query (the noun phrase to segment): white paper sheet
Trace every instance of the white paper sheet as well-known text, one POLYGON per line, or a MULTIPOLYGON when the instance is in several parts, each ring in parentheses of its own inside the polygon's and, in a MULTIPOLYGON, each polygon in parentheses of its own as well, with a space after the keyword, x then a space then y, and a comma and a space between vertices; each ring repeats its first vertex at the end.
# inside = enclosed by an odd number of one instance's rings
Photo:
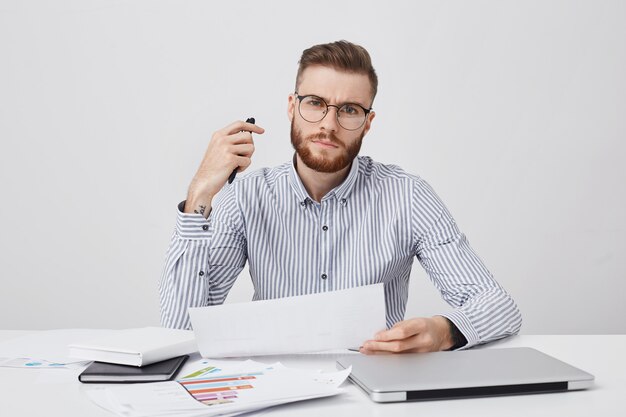
POLYGON ((70 357, 67 345, 81 339, 105 336, 114 332, 113 330, 87 329, 57 329, 59 330, 38 331, 31 334, 0 342, 0 357, 9 358, 24 358, 42 360, 64 364, 80 362, 85 363, 84 359, 70 357))
POLYGON ((203 357, 213 358, 298 353, 355 347, 374 336, 376 332, 385 329, 385 305, 383 283, 337 291, 277 299, 188 309, 200 352, 203 357))
POLYGON ((0 358, 0 367, 24 368, 35 369, 82 369, 91 362, 88 361, 67 363, 60 363, 29 358, 8 358, 10 359, 0 358))

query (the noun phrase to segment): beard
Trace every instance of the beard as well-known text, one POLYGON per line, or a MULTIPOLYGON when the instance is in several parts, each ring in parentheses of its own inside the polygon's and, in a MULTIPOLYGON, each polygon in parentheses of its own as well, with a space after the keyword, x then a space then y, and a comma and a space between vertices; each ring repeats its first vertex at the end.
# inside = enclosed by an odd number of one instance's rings
POLYGON ((359 153, 365 132, 361 132, 360 137, 352 144, 346 147, 333 133, 326 133, 322 132, 303 137, 302 131, 296 128, 293 121, 291 123, 291 143, 300 158, 306 166, 318 172, 329 173, 337 172, 349 166, 359 153), (343 151, 339 155, 332 157, 328 154, 326 150, 321 149, 321 155, 316 155, 310 150, 309 143, 314 140, 323 140, 329 142, 338 147, 338 150, 343 151))

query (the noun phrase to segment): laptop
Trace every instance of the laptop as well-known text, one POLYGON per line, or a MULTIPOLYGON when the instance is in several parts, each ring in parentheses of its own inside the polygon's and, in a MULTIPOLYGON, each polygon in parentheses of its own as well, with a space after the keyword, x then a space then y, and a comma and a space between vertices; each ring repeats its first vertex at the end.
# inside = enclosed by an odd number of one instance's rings
POLYGON ((352 365, 350 380, 357 385, 375 402, 390 402, 431 400, 555 392, 584 389, 593 386, 594 376, 532 348, 521 348, 502 348, 408 354, 362 355, 353 355, 341 357, 337 360, 337 369, 345 369, 352 365))

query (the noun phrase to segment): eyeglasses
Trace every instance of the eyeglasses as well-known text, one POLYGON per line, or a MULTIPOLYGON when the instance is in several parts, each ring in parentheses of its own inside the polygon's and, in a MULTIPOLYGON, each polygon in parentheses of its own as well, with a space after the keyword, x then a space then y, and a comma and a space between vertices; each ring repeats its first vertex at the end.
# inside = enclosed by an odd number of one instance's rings
POLYGON ((299 101, 298 109, 300 114, 305 121, 312 123, 320 122, 328 113, 328 107, 334 107, 337 109, 336 114, 337 121, 340 126, 347 130, 356 130, 363 126, 367 116, 373 108, 367 109, 360 105, 355 103, 346 103, 339 105, 330 105, 326 103, 324 99, 314 95, 308 95, 302 96, 295 92, 296 97, 299 101))

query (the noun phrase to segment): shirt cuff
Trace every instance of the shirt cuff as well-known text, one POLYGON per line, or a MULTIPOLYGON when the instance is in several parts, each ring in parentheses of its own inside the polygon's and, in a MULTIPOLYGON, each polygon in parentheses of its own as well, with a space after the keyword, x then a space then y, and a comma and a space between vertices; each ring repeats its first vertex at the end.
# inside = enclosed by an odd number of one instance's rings
POLYGON ((463 335, 467 339, 467 344, 456 350, 461 350, 469 348, 476 345, 480 343, 480 337, 467 317, 461 310, 455 310, 451 312, 437 315, 445 317, 451 321, 463 335))
POLYGON ((186 200, 178 204, 177 220, 176 225, 176 233, 181 239, 196 240, 209 239, 211 234, 210 230, 211 212, 206 220, 202 214, 192 213, 184 213, 184 209, 186 200))

